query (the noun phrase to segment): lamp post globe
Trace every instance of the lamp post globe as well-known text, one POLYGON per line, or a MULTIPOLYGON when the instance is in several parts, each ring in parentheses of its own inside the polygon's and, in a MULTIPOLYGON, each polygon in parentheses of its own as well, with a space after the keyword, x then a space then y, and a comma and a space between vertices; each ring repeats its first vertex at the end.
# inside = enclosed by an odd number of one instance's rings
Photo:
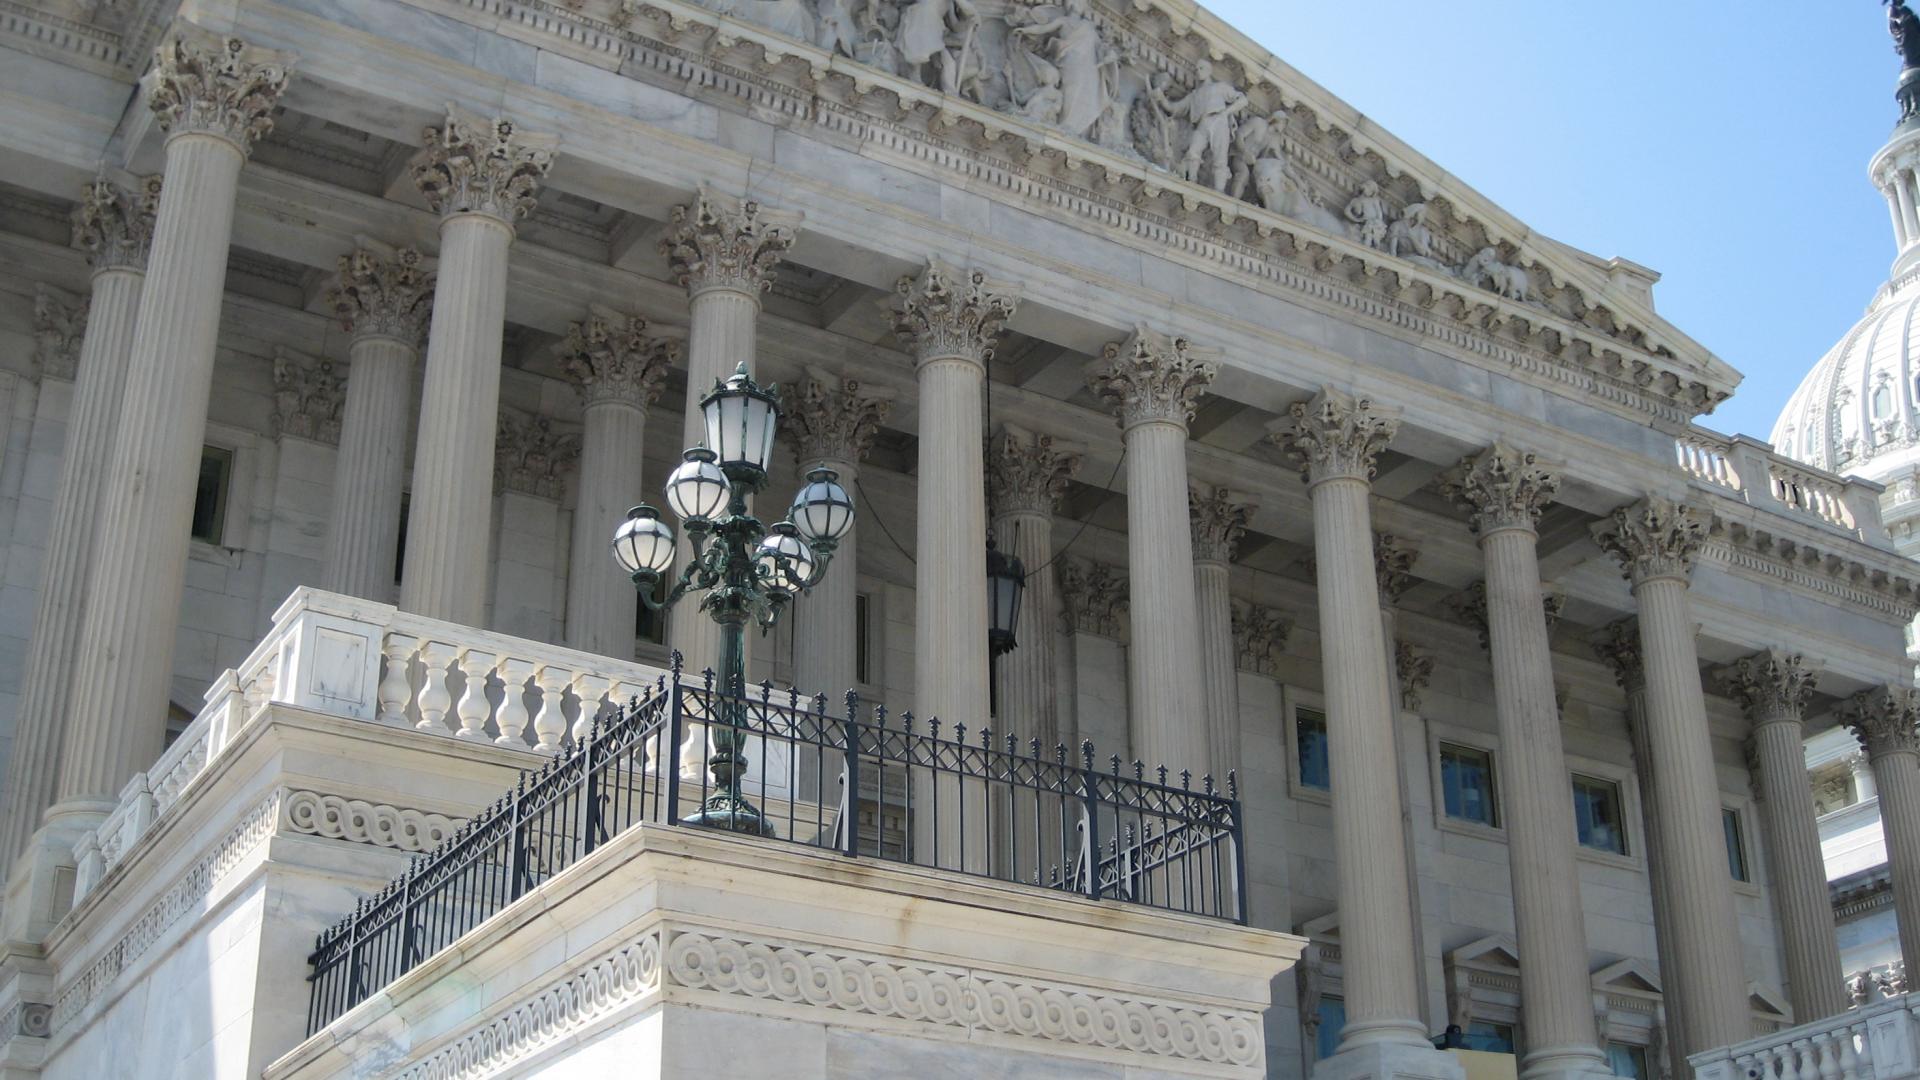
POLYGON ((683 463, 671 473, 665 487, 665 498, 668 505, 684 522, 702 524, 718 516, 727 506, 731 492, 731 485, 726 474, 717 463, 717 458, 713 451, 704 447, 693 447, 683 453, 683 463))
POLYGON ((789 519, 797 528, 801 537, 817 549, 829 551, 852 529, 855 508, 851 497, 838 482, 838 475, 834 470, 821 466, 809 471, 789 510, 789 519))
POLYGON ((671 565, 674 557, 675 536, 672 528, 659 518, 658 510, 648 505, 643 504, 630 509, 627 517, 615 531, 612 546, 616 560, 636 583, 650 589, 653 581, 664 575, 671 565))

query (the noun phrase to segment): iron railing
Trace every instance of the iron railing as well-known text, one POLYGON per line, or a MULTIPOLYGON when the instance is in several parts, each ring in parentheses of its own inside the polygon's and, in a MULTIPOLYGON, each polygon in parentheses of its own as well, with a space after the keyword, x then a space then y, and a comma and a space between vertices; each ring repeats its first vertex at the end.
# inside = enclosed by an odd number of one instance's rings
POLYGON ((671 825, 728 794, 713 778, 732 775, 733 765, 718 762, 715 747, 744 741, 748 765, 740 794, 758 803, 772 839, 856 857, 881 858, 1192 914, 1245 922, 1242 815, 1232 774, 1221 792, 1208 776, 1194 790, 1186 773, 1173 785, 1163 767, 1149 780, 1143 765, 1111 757, 1098 769, 1091 742, 1072 752, 980 731, 975 737, 903 714, 891 722, 882 707, 865 714, 851 692, 842 710, 829 714, 825 697, 810 699, 764 685, 749 695, 718 692, 710 672, 701 680, 681 678, 676 654, 674 671, 624 707, 594 721, 586 734, 465 825, 319 937, 311 958, 308 1034, 319 1030, 616 835, 638 824, 671 825), (731 725, 744 740, 708 738, 721 725, 731 725))

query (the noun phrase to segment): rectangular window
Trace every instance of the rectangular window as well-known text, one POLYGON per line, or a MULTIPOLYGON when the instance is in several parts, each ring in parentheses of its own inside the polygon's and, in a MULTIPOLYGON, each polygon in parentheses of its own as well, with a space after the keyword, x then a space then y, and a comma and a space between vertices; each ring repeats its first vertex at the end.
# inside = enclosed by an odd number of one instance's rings
POLYGON ((1439 747, 1439 759, 1445 812, 1447 817, 1493 827, 1498 827, 1497 803, 1493 760, 1490 753, 1473 748, 1442 742, 1439 747))
POLYGON ((1581 846, 1618 855, 1627 855, 1622 799, 1619 784, 1596 778, 1576 775, 1571 778, 1578 842, 1581 846))
POLYGON ((1613 1075, 1631 1080, 1648 1080, 1646 1051, 1644 1047, 1609 1041, 1606 1045, 1608 1064, 1613 1075))
POLYGON ((1475 1022, 1470 1024, 1463 1034, 1462 1041, 1466 1049, 1485 1052, 1511 1054, 1515 1053, 1514 1033, 1511 1025, 1482 1022, 1475 1022))
MULTIPOLYGON (((855 678, 860 685, 869 685, 873 682, 870 661, 870 599, 868 594, 856 594, 854 608, 855 630, 855 678)), ((830 691, 843 691, 850 688, 826 688, 830 691)))
POLYGON ((1735 881, 1744 882, 1751 882, 1744 849, 1742 828, 1737 811, 1723 808, 1722 815, 1723 827, 1730 873, 1735 881))
POLYGON ((1330 772, 1327 727, 1325 714, 1317 710, 1302 708, 1296 710, 1296 736, 1299 779, 1302 786, 1322 790, 1330 790, 1330 772))
POLYGON ((1346 1012, 1343 998, 1323 996, 1319 999, 1316 1016, 1318 1022, 1315 1037, 1315 1060, 1322 1060, 1331 1057, 1337 1049, 1346 1021, 1346 1012))
POLYGON ((205 445, 202 455, 192 511, 192 538, 217 547, 222 544, 233 460, 233 451, 205 445))

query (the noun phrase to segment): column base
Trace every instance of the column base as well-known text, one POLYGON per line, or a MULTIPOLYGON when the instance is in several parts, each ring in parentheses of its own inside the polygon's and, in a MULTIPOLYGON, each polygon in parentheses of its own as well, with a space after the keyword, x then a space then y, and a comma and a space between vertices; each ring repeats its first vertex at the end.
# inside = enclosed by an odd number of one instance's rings
POLYGON ((40 943, 72 906, 76 882, 77 862, 74 850, 81 837, 97 829, 116 806, 113 801, 77 800, 57 804, 47 810, 42 825, 13 863, 7 882, 4 911, 0 913, 0 941, 40 943))
POLYGON ((1422 1044, 1395 1043, 1371 1043, 1344 1049, 1314 1064, 1311 1080, 1464 1080, 1466 1073, 1460 1060, 1452 1053, 1422 1044))
POLYGON ((1530 1052, 1521 1061, 1518 1073, 1520 1080, 1591 1080, 1613 1074, 1597 1048, 1590 1046, 1545 1047, 1530 1052))

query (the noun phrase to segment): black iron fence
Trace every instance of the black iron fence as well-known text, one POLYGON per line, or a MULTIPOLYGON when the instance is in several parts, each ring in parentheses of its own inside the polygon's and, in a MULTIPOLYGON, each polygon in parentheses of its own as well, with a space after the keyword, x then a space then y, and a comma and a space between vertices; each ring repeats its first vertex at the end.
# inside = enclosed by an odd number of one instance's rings
POLYGON ((681 678, 676 670, 624 707, 596 720, 588 733, 482 812, 319 937, 313 953, 308 1031, 315 1032, 616 835, 637 824, 671 825, 728 820, 738 829, 851 857, 875 857, 1186 913, 1245 922, 1242 815, 1232 774, 1221 791, 1208 776, 1198 783, 1112 757, 1100 763, 1090 742, 1074 751, 940 724, 863 708, 851 693, 842 709, 766 686, 745 694, 720 693, 711 680, 681 678))

